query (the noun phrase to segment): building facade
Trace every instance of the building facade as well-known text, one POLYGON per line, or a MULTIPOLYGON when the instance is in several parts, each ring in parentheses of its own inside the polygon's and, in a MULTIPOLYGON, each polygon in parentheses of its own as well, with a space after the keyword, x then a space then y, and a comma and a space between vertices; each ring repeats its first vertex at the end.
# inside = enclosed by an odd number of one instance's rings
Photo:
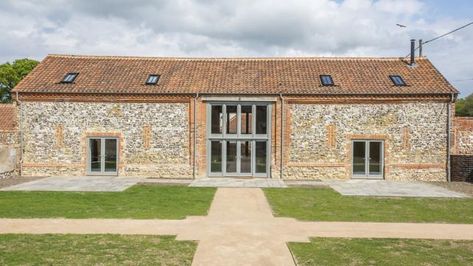
POLYGON ((449 132, 453 115, 451 111, 457 92, 426 58, 418 58, 414 66, 398 58, 245 58, 223 59, 111 57, 50 55, 14 89, 15 99, 19 105, 22 154, 22 174, 38 176, 63 175, 110 175, 164 178, 247 177, 297 179, 367 179, 446 181, 448 177, 449 132))

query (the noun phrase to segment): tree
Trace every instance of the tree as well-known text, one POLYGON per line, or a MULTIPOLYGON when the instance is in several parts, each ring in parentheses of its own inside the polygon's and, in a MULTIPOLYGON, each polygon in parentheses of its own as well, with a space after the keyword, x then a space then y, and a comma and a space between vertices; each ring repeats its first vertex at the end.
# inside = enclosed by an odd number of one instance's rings
POLYGON ((11 90, 29 73, 37 66, 39 62, 37 61, 25 58, 26 59, 20 59, 16 60, 12 63, 7 62, 7 63, 0 65, 0 100, 2 103, 11 102, 11 90))
POLYGON ((455 106, 457 116, 473 116, 473 94, 470 94, 470 95, 463 99, 458 99, 455 106))

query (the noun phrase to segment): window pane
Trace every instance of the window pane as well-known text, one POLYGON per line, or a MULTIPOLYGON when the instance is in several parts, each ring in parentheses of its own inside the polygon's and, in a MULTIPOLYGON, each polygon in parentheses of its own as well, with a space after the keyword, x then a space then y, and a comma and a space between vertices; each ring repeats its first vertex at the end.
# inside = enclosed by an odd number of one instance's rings
POLYGON ((227 134, 237 134, 237 106, 227 106, 226 110, 227 116, 227 134))
POLYGON ((90 171, 93 172, 101 172, 101 140, 99 139, 91 139, 89 140, 90 154, 91 158, 90 159, 90 171))
POLYGON ((117 140, 115 139, 105 139, 105 172, 116 172, 117 170, 117 140))
POLYGON ((222 133, 223 125, 223 109, 221 105, 212 105, 211 108, 211 133, 214 134, 220 134, 222 133))
POLYGON ((226 148, 227 152, 226 172, 229 173, 236 173, 237 157, 237 142, 235 141, 227 141, 227 145, 226 148))
POLYGON ((365 142, 354 142, 353 145, 353 174, 360 174, 364 175, 365 173, 365 142))
POLYGON ((381 142, 370 142, 370 148, 369 146, 370 151, 369 166, 369 174, 372 175, 381 175, 382 169, 381 170, 382 162, 381 151, 382 147, 381 142))
POLYGON ((222 145, 220 141, 211 141, 211 172, 222 172, 222 145))
POLYGON ((267 106, 256 106, 256 134, 267 134, 267 106))
POLYGON ((255 172, 258 173, 266 173, 266 152, 267 154, 266 147, 266 141, 257 141, 255 144, 255 172))
POLYGON ((241 148, 240 153, 241 151, 240 171, 242 173, 251 173, 251 157, 252 149, 251 151, 252 146, 250 141, 242 141, 241 144, 241 148))
POLYGON ((241 106, 241 134, 252 134, 252 106, 241 106))

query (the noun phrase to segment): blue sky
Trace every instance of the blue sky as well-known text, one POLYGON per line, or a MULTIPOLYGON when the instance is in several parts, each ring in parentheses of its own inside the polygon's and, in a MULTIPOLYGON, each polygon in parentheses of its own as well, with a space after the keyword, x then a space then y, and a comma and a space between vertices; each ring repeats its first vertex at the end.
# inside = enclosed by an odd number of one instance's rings
MULTIPOLYGON (((40 60, 50 53, 110 55, 235 57, 236 56, 405 56, 409 51, 409 39, 414 38, 427 40, 473 21, 473 1, 459 0, 442 1, 438 0, 265 0, 98 0, 91 1, 73 0, 1 0, 0 8, 0 62, 28 57, 40 60), (408 28, 398 28, 395 23, 405 24, 408 28)), ((473 93, 473 26, 425 46, 425 54, 453 85, 461 91, 461 97, 473 93)))

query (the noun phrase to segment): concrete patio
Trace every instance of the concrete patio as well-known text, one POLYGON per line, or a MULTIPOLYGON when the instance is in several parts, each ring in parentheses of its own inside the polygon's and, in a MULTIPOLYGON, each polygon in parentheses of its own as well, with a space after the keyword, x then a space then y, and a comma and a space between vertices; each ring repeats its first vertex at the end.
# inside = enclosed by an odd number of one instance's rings
POLYGON ((71 191, 94 192, 118 192, 123 191, 141 181, 142 178, 121 177, 105 176, 75 176, 73 177, 69 176, 67 177, 49 177, 4 188, 0 189, 0 191, 71 191))

